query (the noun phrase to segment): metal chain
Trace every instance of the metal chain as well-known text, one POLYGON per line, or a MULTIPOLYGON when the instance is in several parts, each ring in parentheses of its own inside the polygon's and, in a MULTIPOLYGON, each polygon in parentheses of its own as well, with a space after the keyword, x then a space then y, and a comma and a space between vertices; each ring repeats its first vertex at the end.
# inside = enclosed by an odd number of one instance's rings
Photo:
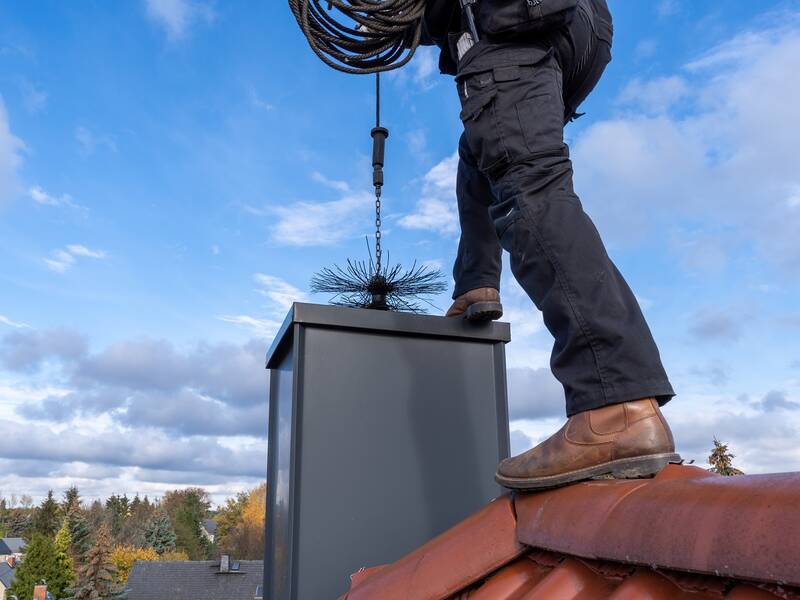
POLYGON ((381 248, 381 206, 380 187, 376 187, 376 216, 375 223, 376 227, 375 236, 376 274, 380 274, 381 268, 382 249, 381 248))
MULTIPOLYGON (((375 200, 375 225, 376 227, 375 236, 376 274, 380 274, 381 270, 382 249, 381 244, 381 186, 376 184, 375 189, 376 202, 375 200)), ((376 127, 380 127, 380 110, 381 106, 380 85, 380 71, 376 75, 376 127)))

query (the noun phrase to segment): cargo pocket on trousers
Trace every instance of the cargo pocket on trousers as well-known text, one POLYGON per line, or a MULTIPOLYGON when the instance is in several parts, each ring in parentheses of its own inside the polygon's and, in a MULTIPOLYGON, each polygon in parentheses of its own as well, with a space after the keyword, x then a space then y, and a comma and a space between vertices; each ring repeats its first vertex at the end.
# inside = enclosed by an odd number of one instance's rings
POLYGON ((531 153, 536 154, 555 148, 560 148, 563 144, 563 105, 559 102, 555 102, 552 94, 548 92, 531 97, 521 101, 516 104, 517 115, 527 148, 531 153))
POLYGON ((494 170, 503 163, 508 161, 508 155, 503 138, 503 134, 495 113, 496 87, 464 99, 460 116, 463 123, 466 139, 480 170, 486 174, 494 170))

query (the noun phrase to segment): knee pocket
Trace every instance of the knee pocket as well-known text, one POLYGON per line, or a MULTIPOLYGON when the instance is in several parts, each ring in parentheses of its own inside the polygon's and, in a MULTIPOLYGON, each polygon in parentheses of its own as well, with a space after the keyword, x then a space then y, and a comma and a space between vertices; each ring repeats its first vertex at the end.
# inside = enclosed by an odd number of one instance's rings
MULTIPOLYGON (((531 154, 538 154, 554 148, 561 148, 563 141, 563 108, 558 111, 553 110, 553 94, 543 93, 525 99, 519 102, 515 106, 516 117, 519 123, 519 127, 526 150, 531 154)), ((564 106, 559 101, 558 106, 564 106)))

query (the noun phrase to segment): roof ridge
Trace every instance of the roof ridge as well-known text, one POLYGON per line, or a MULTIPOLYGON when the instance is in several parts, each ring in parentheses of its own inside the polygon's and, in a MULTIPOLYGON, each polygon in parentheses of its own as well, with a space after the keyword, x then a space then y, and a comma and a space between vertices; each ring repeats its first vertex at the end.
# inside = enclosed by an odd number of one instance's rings
POLYGON ((589 579, 609 594, 647 588, 674 589, 697 586, 728 598, 800 598, 800 590, 784 586, 800 586, 800 524, 795 506, 800 505, 800 473, 722 477, 695 466, 668 465, 652 480, 595 480, 544 491, 501 496, 460 523, 394 563, 360 572, 352 577, 351 591, 339 600, 365 600, 378 597, 384 600, 440 600, 464 592, 481 598, 504 599, 521 597, 532 587, 557 585, 572 573, 589 579), (529 568, 520 555, 540 566, 529 568), (594 575, 577 566, 583 563, 594 575))

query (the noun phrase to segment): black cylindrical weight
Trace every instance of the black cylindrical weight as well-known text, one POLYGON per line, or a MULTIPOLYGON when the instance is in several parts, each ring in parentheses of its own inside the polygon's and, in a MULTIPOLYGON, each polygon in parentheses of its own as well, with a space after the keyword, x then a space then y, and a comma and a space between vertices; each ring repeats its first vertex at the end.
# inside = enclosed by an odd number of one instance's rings
POLYGON ((373 166, 383 166, 384 162, 384 158, 385 142, 390 132, 386 128, 380 127, 376 127, 371 130, 371 135, 373 139, 373 153, 372 162, 373 166))

